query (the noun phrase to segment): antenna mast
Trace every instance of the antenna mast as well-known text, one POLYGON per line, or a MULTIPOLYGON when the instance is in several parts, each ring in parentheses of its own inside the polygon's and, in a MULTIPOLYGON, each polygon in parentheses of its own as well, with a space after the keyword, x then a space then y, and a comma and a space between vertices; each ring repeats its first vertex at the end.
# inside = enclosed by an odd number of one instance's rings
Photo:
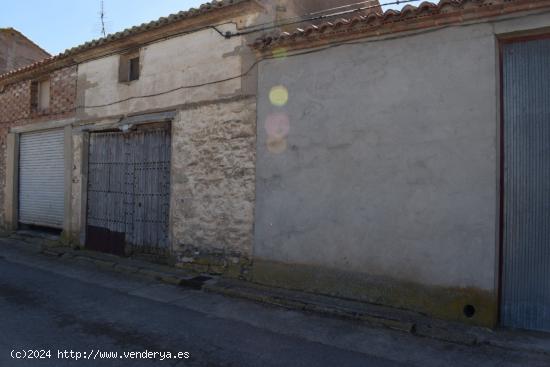
POLYGON ((100 18, 101 20, 101 33, 104 38, 106 36, 105 21, 104 1, 105 0, 101 0, 100 18))

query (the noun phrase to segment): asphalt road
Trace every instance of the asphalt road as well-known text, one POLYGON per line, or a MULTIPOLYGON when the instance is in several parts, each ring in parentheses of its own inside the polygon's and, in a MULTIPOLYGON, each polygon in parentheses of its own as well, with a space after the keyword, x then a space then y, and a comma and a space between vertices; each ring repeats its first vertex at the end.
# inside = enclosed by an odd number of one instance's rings
POLYGON ((47 258, 42 255, 17 253, 0 241, 0 366, 98 366, 391 366, 549 366, 550 361, 538 355, 534 356, 481 347, 468 347, 425 339, 394 331, 372 328, 353 322, 325 318, 246 302, 100 270, 95 266, 47 258), (149 359, 128 359, 124 352, 169 352, 182 358, 162 358, 161 354, 149 359), (19 356, 31 350, 44 359, 12 358, 19 351, 19 356), (101 353, 118 352, 116 358, 100 359, 101 353))

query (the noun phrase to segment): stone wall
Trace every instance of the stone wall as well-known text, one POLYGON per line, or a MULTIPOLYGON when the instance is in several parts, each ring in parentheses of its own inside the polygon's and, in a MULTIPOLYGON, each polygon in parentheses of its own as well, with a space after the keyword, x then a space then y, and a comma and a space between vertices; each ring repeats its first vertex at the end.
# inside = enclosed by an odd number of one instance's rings
POLYGON ((221 272, 236 272, 236 276, 246 271, 246 265, 252 256, 252 239, 255 192, 255 141, 256 135, 255 124, 255 98, 226 100, 180 111, 172 126, 172 170, 171 235, 174 251, 180 265, 191 264, 202 271, 221 272))

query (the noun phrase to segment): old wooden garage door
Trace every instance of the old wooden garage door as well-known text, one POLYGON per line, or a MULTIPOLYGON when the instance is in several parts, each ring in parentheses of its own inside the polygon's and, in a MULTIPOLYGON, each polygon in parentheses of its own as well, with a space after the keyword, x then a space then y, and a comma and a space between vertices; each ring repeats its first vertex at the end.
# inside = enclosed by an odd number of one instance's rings
POLYGON ((517 328, 550 331, 550 38, 510 43, 503 45, 504 169, 503 206, 504 212, 503 245, 502 320, 504 325, 517 328))
POLYGON ((38 132, 24 133, 20 135, 19 156, 19 222, 23 224, 37 225, 61 229, 63 225, 64 215, 64 129, 57 129, 38 132))
POLYGON ((170 174, 170 132, 167 127, 160 128, 147 128, 126 133, 118 132, 107 132, 91 133, 89 144, 87 213, 87 247, 97 250, 122 255, 129 252, 164 253, 168 252, 168 233, 170 174))

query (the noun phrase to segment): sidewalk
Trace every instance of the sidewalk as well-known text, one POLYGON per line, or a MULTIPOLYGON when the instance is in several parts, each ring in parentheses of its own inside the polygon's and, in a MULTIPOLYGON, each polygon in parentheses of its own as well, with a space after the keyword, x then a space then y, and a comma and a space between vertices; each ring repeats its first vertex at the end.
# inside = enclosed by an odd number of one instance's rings
POLYGON ((384 327, 415 335, 466 345, 488 345, 502 349, 542 354, 550 356, 550 335, 543 333, 503 330, 493 330, 434 319, 417 313, 393 308, 331 297, 259 285, 254 283, 202 274, 195 274, 172 267, 129 258, 124 258, 113 255, 84 250, 77 250, 60 246, 56 237, 28 231, 0 236, 0 241, 11 245, 19 250, 77 262, 91 263, 104 270, 119 272, 180 286, 252 301, 273 306, 319 314, 323 316, 356 320, 374 327, 384 327))

